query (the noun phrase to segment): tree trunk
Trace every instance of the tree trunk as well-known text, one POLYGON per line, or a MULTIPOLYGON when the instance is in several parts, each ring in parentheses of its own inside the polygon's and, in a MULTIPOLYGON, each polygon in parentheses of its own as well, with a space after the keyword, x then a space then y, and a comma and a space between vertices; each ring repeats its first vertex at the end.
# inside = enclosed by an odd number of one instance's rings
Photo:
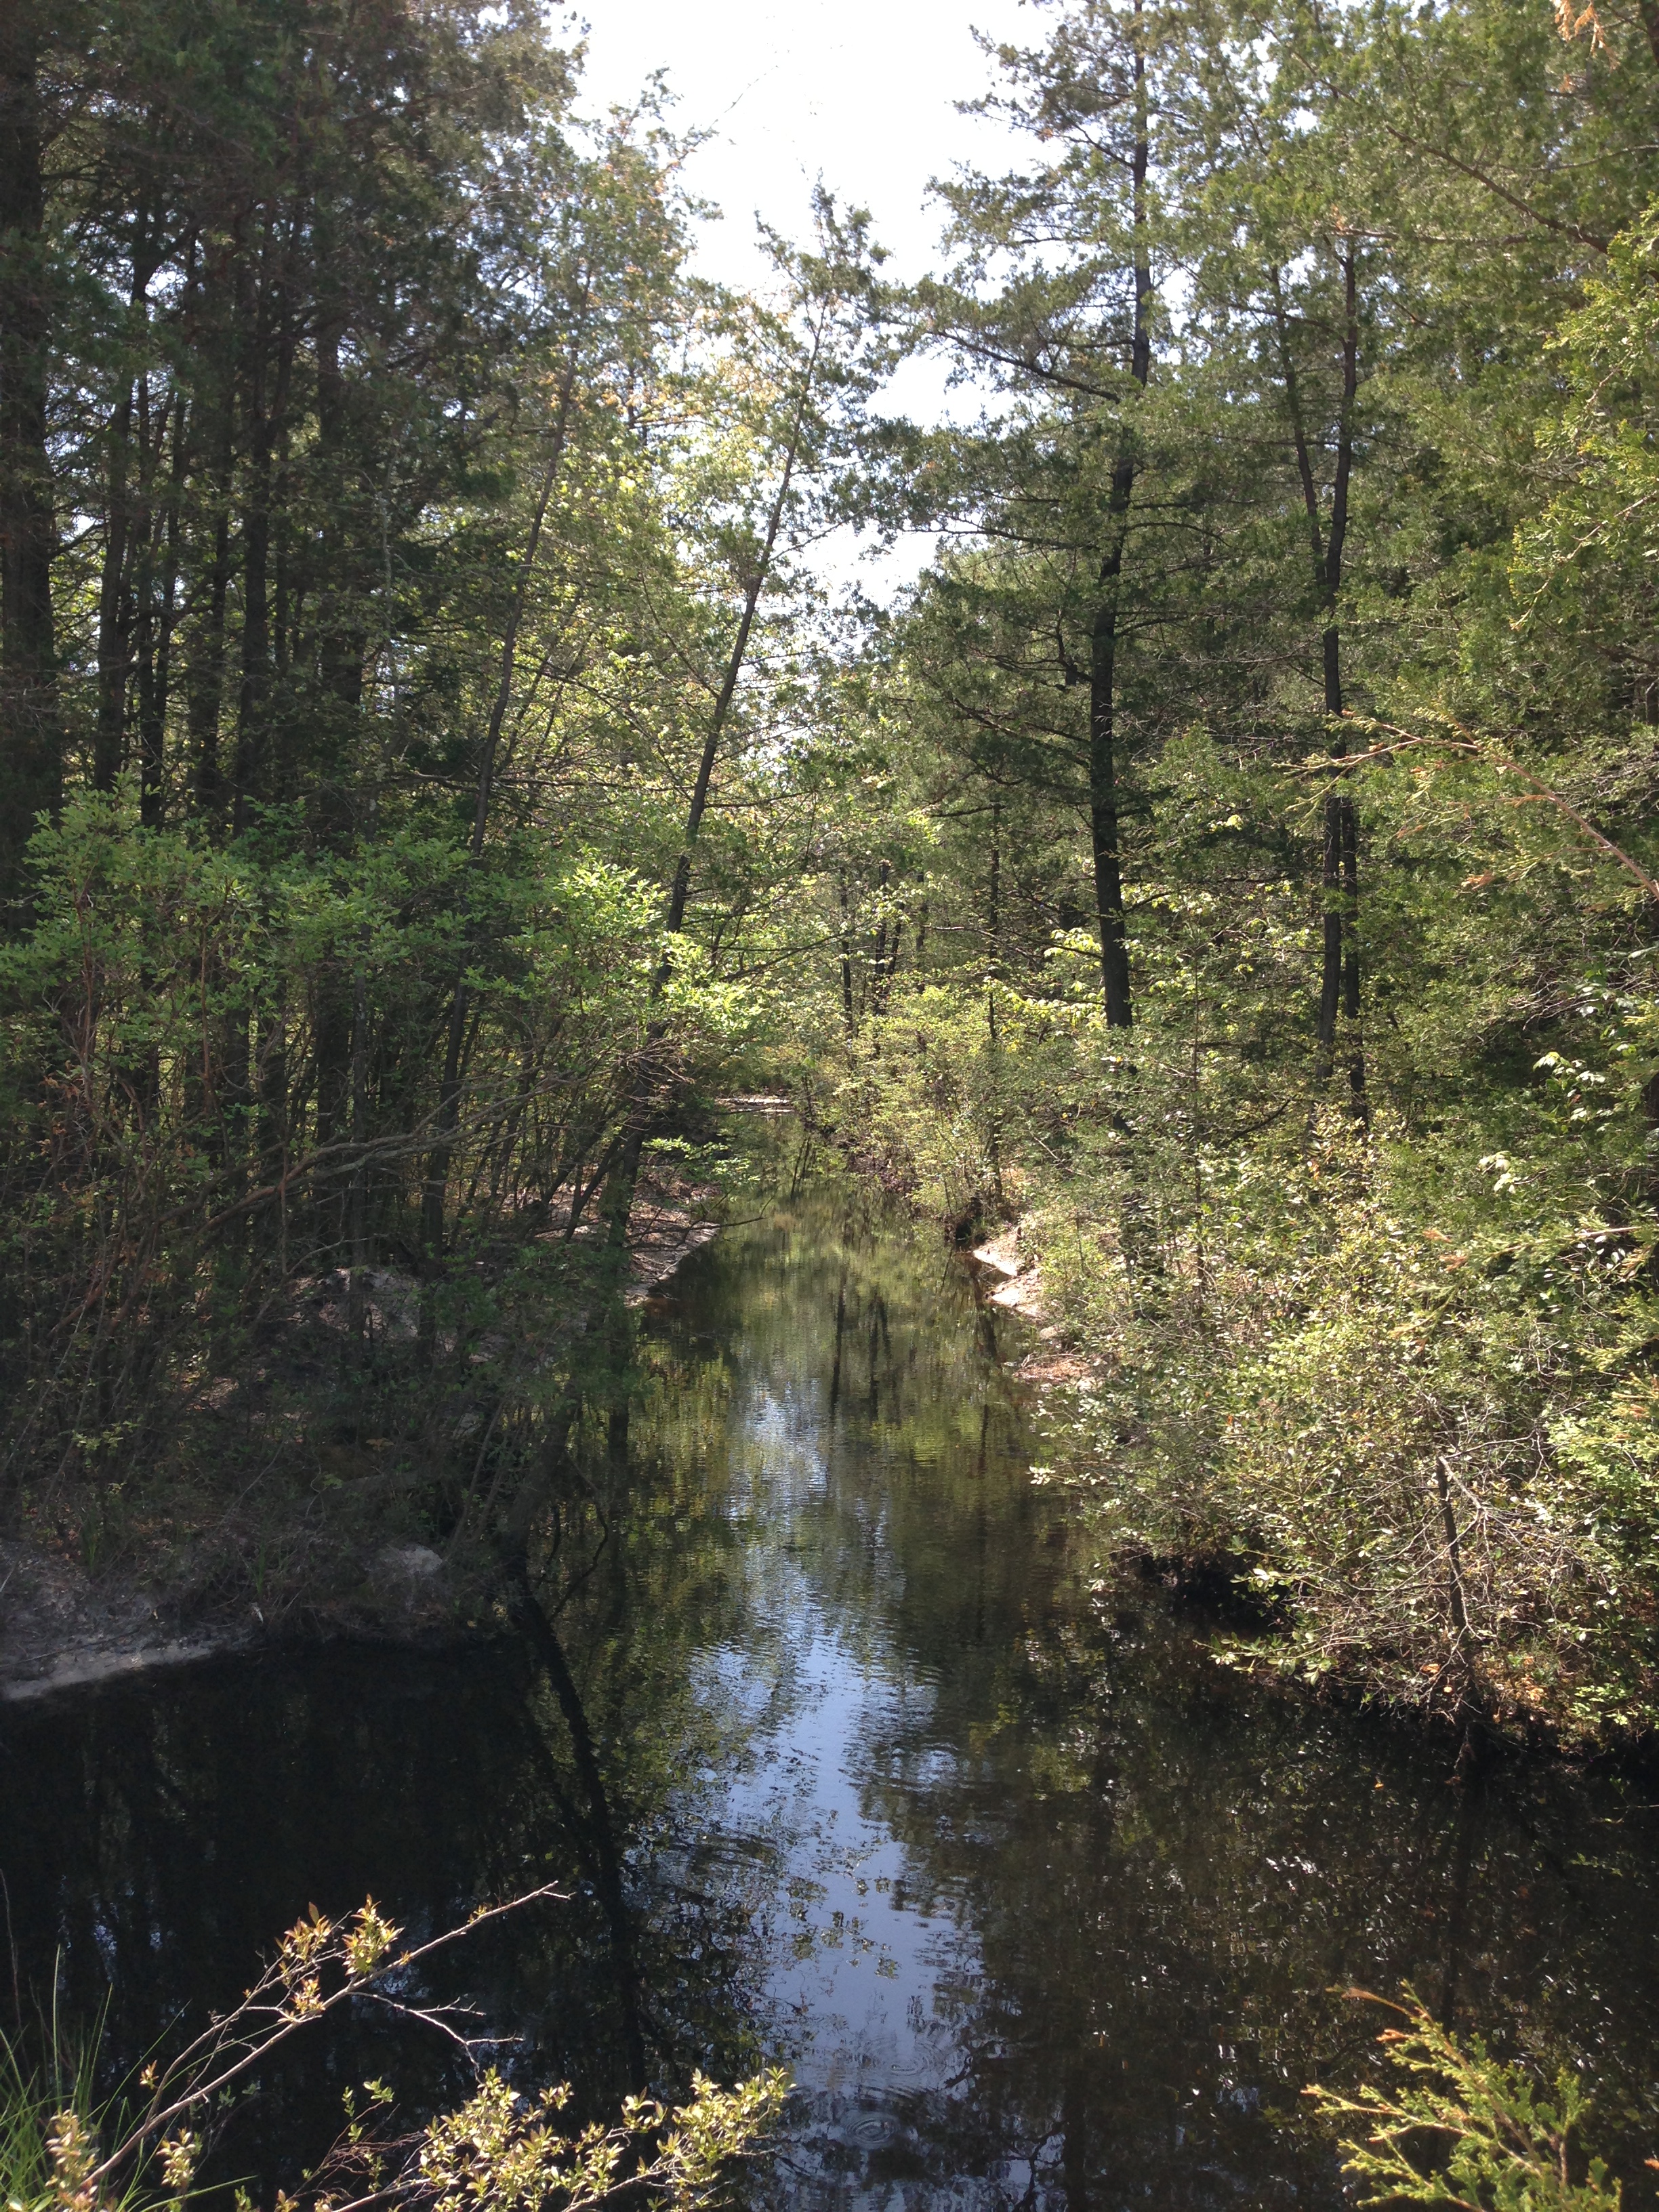
POLYGON ((282 441, 295 344, 275 216, 268 220, 258 264, 243 276, 252 300, 245 299, 244 323, 248 359, 245 417, 247 428, 247 489, 242 510, 242 633, 232 821, 233 832, 239 835, 250 824, 252 807, 260 800, 286 796, 279 784, 273 785, 271 583, 272 527, 276 504, 274 475, 282 441))
MULTIPOLYGON (((579 360, 580 325, 572 337, 547 464, 520 575, 503 635, 497 681, 479 759, 473 823, 468 854, 468 877, 479 866, 483 853, 497 752, 515 678, 518 639, 549 506, 562 470, 579 360)), ((451 1002, 434 1127, 434 1141, 428 1158, 422 1198, 422 1236, 428 1285, 432 1284, 442 1263, 447 1187, 459 1113, 465 1041, 470 1000, 464 956, 451 1002)), ((422 1304, 422 1351, 428 1358, 436 1344, 430 1297, 422 1304)))
POLYGON ((55 538, 52 474, 46 447, 47 356, 50 318, 46 247, 41 117, 37 74, 41 15, 31 0, 9 0, 0 10, 0 900, 15 900, 22 889, 22 855, 38 811, 57 810, 62 789, 63 732, 58 692, 51 569, 55 538))
POLYGON ((854 989, 851 927, 847 872, 843 867, 838 874, 839 939, 840 968, 844 1030, 849 1041, 855 1033, 856 1024, 854 989))
POLYGON ((988 902, 986 1000, 989 1098, 987 1121, 988 1148, 993 1196, 1000 1218, 1006 1218, 1007 1211, 1003 1169, 1002 1125, 1002 1060, 995 986, 1000 976, 1001 843, 1000 801, 994 799, 988 902))
POLYGON ((688 813, 683 850, 676 868, 667 914, 667 933, 678 935, 683 925, 689 893, 692 857, 706 809, 720 740, 744 662, 752 627, 768 578, 799 455, 823 337, 822 318, 802 382, 802 390, 764 539, 750 581, 737 634, 709 725, 688 813))
MULTIPOLYGON (((317 599, 315 648, 321 727, 313 731, 309 749, 319 771, 314 802, 319 835, 327 850, 346 852, 358 824, 358 795, 354 785, 362 711, 366 636, 353 594, 351 532, 343 513, 335 511, 325 520, 313 583, 317 599)), ((356 1036, 362 978, 325 962, 317 973, 315 1029, 318 1142, 320 1148, 337 1141, 356 1117, 356 1036)), ((344 483, 350 466, 347 386, 339 359, 346 324, 344 302, 336 295, 321 316, 314 340, 319 447, 325 483, 344 483)), ((325 1246, 346 1234, 356 1249, 355 1213, 360 1178, 354 1174, 348 1195, 319 1198, 319 1234, 325 1246)), ((319 245, 325 269, 331 245, 319 211, 319 245)))
MULTIPOLYGON (((784 457, 784 464, 760 551, 747 585, 742 614, 707 732, 689 809, 682 852, 676 866, 665 920, 668 936, 680 933, 688 904, 693 856, 707 805, 721 738, 744 663, 759 602, 768 580, 801 447, 827 320, 828 307, 819 316, 784 457)), ((605 1196, 605 1209, 611 1249, 619 1251, 625 1243, 645 1136, 660 1085, 658 1056, 664 1033, 661 1022, 649 1023, 644 1048, 637 1059, 624 1133, 605 1196)), ((670 974, 670 955, 666 948, 653 977, 652 1000, 659 1000, 670 974)))
MULTIPOLYGON (((1344 324, 1340 398, 1328 535, 1322 524, 1320 501, 1278 271, 1271 277, 1276 325, 1299 480, 1309 526, 1314 578, 1324 620, 1322 642, 1324 704, 1333 759, 1346 756, 1340 627, 1337 618, 1349 511, 1358 362, 1356 251, 1346 243, 1339 256, 1344 283, 1344 324)), ((1365 1072, 1358 1026, 1360 1011, 1358 913, 1357 819, 1354 805, 1335 771, 1324 808, 1322 875, 1323 904, 1321 988, 1316 1024, 1316 1074, 1322 1084, 1329 1080, 1334 1064, 1339 1015, 1346 1017, 1355 1038, 1349 1076, 1358 1108, 1364 1111, 1365 1072)))
MULTIPOLYGON (((1103 567, 1100 582, 1112 592, 1098 605, 1091 635, 1089 780, 1091 838, 1105 1010, 1109 1028, 1127 1028, 1132 1024, 1120 843, 1115 752, 1115 703, 1117 605, 1115 593, 1121 562, 1121 547, 1103 567)), ((1118 474, 1132 477, 1132 466, 1121 464, 1118 474)))
POLYGON ((348 1306, 348 1334, 359 1344, 364 1337, 367 1312, 368 1223, 367 1164, 368 1018, 366 981, 360 969, 354 980, 351 1045, 351 1134, 356 1151, 349 1188, 349 1214, 350 1278, 348 1306))
POLYGON ((113 790, 121 769, 125 741, 131 626, 130 575, 130 521, 128 492, 133 394, 131 380, 125 380, 106 430, 105 541, 99 593, 97 714, 93 766, 93 787, 106 794, 113 790))
POLYGON ((186 731, 196 805, 216 828, 222 827, 228 795, 221 744, 226 676, 226 623, 230 569, 229 514, 236 432, 235 386, 228 366, 233 352, 223 312, 228 290, 222 267, 210 263, 199 275, 192 252, 187 299, 193 317, 206 334, 198 345, 218 369, 217 385, 191 406, 192 439, 199 445, 208 483, 207 509, 212 519, 211 550, 206 568, 204 593, 199 579, 191 597, 201 608, 190 630, 185 705, 186 731))
POLYGON ((187 698, 187 725, 198 808, 211 820, 221 820, 225 805, 225 784, 221 759, 220 732, 224 690, 226 617, 229 570, 228 518, 222 509, 216 520, 205 612, 191 639, 187 698))
MULTIPOLYGON (((163 516, 149 531, 151 543, 140 578, 137 617, 137 731, 141 785, 141 821, 147 829, 160 827, 165 813, 165 729, 169 694, 179 567, 178 541, 179 502, 185 473, 185 410, 181 399, 173 404, 173 463, 163 516)), ((155 469, 158 472, 167 426, 165 420, 156 433, 155 469)))
MULTIPOLYGON (((1091 827, 1105 1013, 1109 1028, 1127 1028, 1133 1022, 1121 870, 1115 723, 1120 595, 1137 462, 1126 433, 1115 465, 1108 506, 1109 542, 1098 575, 1097 603, 1091 628, 1089 678, 1089 780, 1091 827)), ((1140 0, 1135 0, 1134 79, 1136 132, 1132 157, 1135 292, 1130 369, 1133 382, 1145 391, 1150 377, 1152 290, 1146 205, 1150 131, 1145 57, 1140 44, 1140 0)))
POLYGON ((232 817, 233 834, 239 835, 248 826, 251 805, 262 794, 266 744, 270 677, 269 567, 270 527, 269 489, 270 457, 264 425, 257 425, 250 471, 250 496, 242 518, 242 629, 232 817))
MULTIPOLYGON (((330 515, 321 539, 318 579, 317 661, 328 726, 320 752, 328 781, 319 798, 324 835, 337 848, 354 827, 351 779, 357 756, 357 731, 362 714, 366 630, 355 596, 351 532, 344 514, 330 515)), ((343 479, 350 465, 348 391, 339 360, 339 345, 344 332, 343 313, 336 313, 318 333, 315 340, 319 446, 329 478, 343 479)))

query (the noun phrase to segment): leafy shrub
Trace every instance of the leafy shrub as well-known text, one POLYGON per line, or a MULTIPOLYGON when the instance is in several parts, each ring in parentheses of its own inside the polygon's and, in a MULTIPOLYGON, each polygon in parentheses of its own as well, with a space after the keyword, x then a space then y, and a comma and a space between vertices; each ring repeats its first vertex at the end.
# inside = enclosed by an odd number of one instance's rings
POLYGON ((1458 2212, 1619 2212, 1623 2193, 1601 2159, 1584 2155, 1578 2141, 1590 2100, 1571 2069, 1558 2071, 1552 2093, 1544 2094, 1525 2070, 1494 2059, 1479 2037, 1461 2042, 1408 1991, 1404 2002, 1393 2008, 1407 2024, 1385 2030, 1380 2039, 1392 2080, 1348 2094, 1320 2084, 1304 2092, 1324 2122, 1352 2130, 1340 2139, 1345 2170, 1370 2191, 1358 2200, 1364 2206, 1419 2204, 1458 2212))
MULTIPOLYGON (((112 2099, 95 2096, 94 2053, 43 2078, 27 2073, 15 2049, 0 2040, 0 2200, 9 2212, 159 2212, 191 2197, 205 2150, 266 2057, 294 2035, 344 2006, 369 2002, 411 2017, 433 2019, 409 1996, 411 1967, 467 1930, 453 1930, 412 1950, 371 1901, 343 1922, 313 1911, 283 1936, 275 1957, 240 2006, 201 2033, 167 2062, 149 2063, 112 2099)), ((788 2077, 772 2069, 729 2091, 698 2075, 690 2100, 672 2109, 653 2098, 629 2097, 616 2123, 566 2123, 569 2090, 558 2085, 532 2099, 517 2093, 491 2067, 470 2097, 402 2141, 386 2140, 374 2127, 393 2093, 379 2081, 346 2097, 347 2126, 334 2151, 310 2178, 301 2203, 322 2212, 369 2194, 375 2203, 419 2212, 581 2212, 627 2194, 669 2212, 700 2212, 716 2201, 735 2161, 755 2150, 781 2106, 788 2077)), ((543 1891, 473 1916, 466 1928, 555 1892, 543 1891)))

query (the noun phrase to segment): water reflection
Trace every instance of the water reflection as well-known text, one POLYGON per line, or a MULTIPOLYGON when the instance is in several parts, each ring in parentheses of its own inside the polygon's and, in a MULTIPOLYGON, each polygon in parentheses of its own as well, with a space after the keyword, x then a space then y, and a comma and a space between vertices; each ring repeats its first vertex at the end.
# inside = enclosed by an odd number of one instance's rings
MULTIPOLYGON (((1329 2151, 1301 2129, 1296 2092, 1375 2033, 1332 1986, 1415 1984, 1437 2007, 1538 2057, 1581 2051, 1603 2087, 1632 2178, 1658 2132, 1651 2057, 1659 1996, 1653 1803, 1633 1787, 1521 1768, 1458 1789, 1444 1759, 1352 1718, 1268 1698, 1209 1667, 1155 1592, 1091 1575, 1088 1534, 1026 1480, 1026 1437, 988 1316, 957 1259, 829 1185, 702 1254, 650 1316, 625 1460, 594 1439, 588 1504, 566 1511, 541 1593, 553 1631, 454 1656, 340 1651, 218 1667, 8 1717, 0 1745, 0 1856, 23 1975, 62 1973, 82 2005, 113 1975, 116 2033, 134 2050, 179 2005, 234 1996, 261 1943, 311 1899, 337 1908, 373 1890, 419 1929, 453 1921, 477 1898, 555 1876, 574 1893, 452 1967, 521 2046, 515 2064, 574 2075, 596 2103, 641 2073, 664 2084, 783 2051, 801 2087, 771 2197, 822 2207, 1334 2205, 1342 2201, 1329 2151)), ((262 2135, 243 2154, 269 2176, 360 2070, 397 2073, 417 2100, 443 2086, 440 2054, 371 2054, 368 2029, 270 2086, 262 2135)))

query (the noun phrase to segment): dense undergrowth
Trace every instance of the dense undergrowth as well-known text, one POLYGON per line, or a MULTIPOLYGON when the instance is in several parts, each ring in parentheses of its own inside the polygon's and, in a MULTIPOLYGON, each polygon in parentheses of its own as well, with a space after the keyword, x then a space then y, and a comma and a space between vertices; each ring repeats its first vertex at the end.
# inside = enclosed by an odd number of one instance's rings
MULTIPOLYGON (((953 908, 967 957, 934 952, 908 975, 881 975, 817 1075, 817 1111, 884 1182, 969 1242, 1014 1218, 1055 1348, 1082 1356, 1086 1378, 1047 1389, 1055 1360, 1034 1358, 1059 1467, 1094 1497, 1107 1540, 1230 1588, 1263 1626, 1225 1656, 1474 1726, 1589 1748, 1644 1742, 1659 1717, 1659 1451, 1650 1096, 1650 910, 1607 868, 1509 811, 1502 784, 1459 770, 1376 793, 1366 817, 1376 845, 1407 862, 1361 927, 1376 978, 1361 1097, 1321 1070, 1308 1000, 1297 1022, 1296 975, 1318 940, 1291 879, 1234 889, 1297 791, 1203 735, 1165 752, 1148 810, 1149 884, 1131 908, 1138 1018, 1130 1031, 1103 1022, 1086 964, 1092 945, 1041 925, 1069 857, 1025 833, 1001 859, 999 916, 988 887, 953 908), (1491 905, 1488 886, 1507 880, 1525 892, 1491 905)), ((951 891, 937 861, 940 801, 922 792, 911 820, 915 890, 936 927, 951 891)), ((946 755, 936 770, 945 805, 960 805, 964 777, 946 755)))
MULTIPOLYGON (((999 960, 897 976, 836 1045, 837 1078, 815 1092, 816 1110, 885 1182, 969 1241, 1018 1218, 1022 1258, 1038 1277, 1047 1342, 1030 1358, 1057 1475, 1088 1490, 1105 1540, 1228 1589, 1260 1627, 1224 1644, 1224 1656, 1486 1729, 1585 1747, 1640 1743, 1659 1717, 1659 1441, 1656 1435, 1654 1226, 1642 1073, 1651 1020, 1642 910, 1525 817, 1528 846, 1472 777, 1377 796, 1373 829, 1419 865, 1374 924, 1380 1011, 1367 1032, 1364 1112, 1323 1083, 1284 1005, 1313 935, 1289 884, 1271 884, 1229 915, 1225 880, 1285 793, 1206 739, 1167 757, 1151 831, 1165 868, 1195 815, 1212 825, 1204 869, 1156 887, 1134 908, 1138 1021, 1127 1033, 1103 1023, 1079 953, 1063 935, 1013 951, 1006 863, 999 960), (1445 901, 1444 876, 1486 875, 1481 860, 1525 872, 1532 927, 1595 933, 1597 981, 1540 978, 1515 907, 1493 917, 1476 896, 1445 901)), ((1021 854, 1034 906, 1054 856, 1021 854)), ((963 917, 983 959, 984 905, 963 917)))

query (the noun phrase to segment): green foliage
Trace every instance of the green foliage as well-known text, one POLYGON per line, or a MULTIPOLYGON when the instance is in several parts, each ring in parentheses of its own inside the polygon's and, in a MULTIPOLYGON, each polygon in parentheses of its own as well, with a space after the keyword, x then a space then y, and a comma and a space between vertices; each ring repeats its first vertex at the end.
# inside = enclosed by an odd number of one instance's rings
MULTIPOLYGON (((166 2059, 150 2062, 120 2096, 100 2102, 94 2098, 95 2045, 65 2077, 61 2063, 50 2083, 27 2073, 14 2045, 0 2041, 0 2197, 9 2212, 160 2212, 202 2196, 195 2182, 209 2140, 222 2131, 262 2062, 294 2034, 342 2007, 375 1995, 401 2012, 428 2018, 407 1996, 410 1970, 465 1929, 410 1949, 372 1901, 340 1923, 313 1911, 283 1936, 275 1958, 240 2004, 166 2059)), ((788 2075, 772 2068, 727 2091, 699 2074, 687 2101, 671 2109, 653 2098, 629 2096, 615 2124, 566 2121, 570 2090, 557 2085, 529 2100, 489 2068, 472 2094, 401 2142, 386 2140, 383 2128, 396 2093, 380 2081, 346 2094, 347 2128, 334 2152, 291 2203, 325 2212, 371 2189, 379 2201, 430 2212, 531 2212, 549 2206, 571 2212, 636 2195, 669 2212, 700 2212, 720 2202, 737 2164, 759 2149, 788 2092, 788 2075)), ((477 1911, 468 1927, 532 1900, 477 1911)))
MULTIPOLYGON (((54 547, 46 661, 14 623, 0 665, 56 747, 47 817, 3 826, 0 968, 0 1519, 106 1571, 276 1607, 346 1591, 378 1531, 441 1537, 469 1559, 488 1559, 526 1485, 554 1480, 571 1425, 629 1389, 628 1223, 637 1161, 656 1158, 659 1201, 685 1194, 659 1138, 710 1157, 709 1097, 744 1087, 787 1002, 785 902, 840 757, 799 734, 820 675, 834 688, 798 553, 840 514, 844 471, 881 361, 866 219, 821 197, 810 245, 771 240, 779 285, 764 303, 730 301, 683 272, 691 211, 655 94, 598 127, 572 118, 574 61, 521 6, 241 10, 118 0, 106 9, 21 25, 20 115, 49 144, 32 255, 53 272, 28 328, 29 366, 55 423, 51 453, 0 439, 0 495, 45 482, 56 514, 88 519, 54 547)), ((9 523, 5 608, 18 603, 9 523)))
POLYGON ((1659 69, 1638 16, 1462 0, 1441 9, 1123 9, 1074 0, 1036 47, 1000 50, 994 106, 1027 133, 1023 163, 951 185, 952 270, 906 301, 915 332, 1000 386, 996 416, 930 441, 921 478, 955 534, 872 660, 866 782, 885 811, 836 824, 815 908, 841 970, 822 969, 815 1108, 884 1177, 959 1231, 1012 1218, 1048 1343, 1030 1352, 1061 1466, 1096 1500, 1101 1538, 1231 1585, 1257 1621, 1224 1655, 1485 1726, 1628 1741, 1659 1724, 1659 1534, 1651 1478, 1659 1021, 1651 973, 1656 892, 1651 466, 1654 217, 1642 151, 1659 118, 1659 69), (1102 1003, 1116 929, 1128 946, 1123 1004, 1102 1003))
MULTIPOLYGON (((82 2052, 68 2059, 55 2049, 49 2079, 30 2070, 17 2044, 0 2038, 0 2200, 9 2212, 60 2212, 77 2202, 89 2162, 87 2148, 107 2114, 95 2091, 94 2052, 82 2052)), ((110 2212, 133 2212, 149 2199, 137 2186, 130 2186, 105 2198, 110 2212)))
POLYGON ((780 2110, 789 2083, 787 2075, 773 2069, 729 2092, 698 2075, 691 2100, 669 2112, 656 2100, 628 2098, 619 2124, 573 2129, 560 2121, 570 2093, 562 2087, 547 2091, 529 2104, 491 2070, 472 2098, 427 2127, 416 2156, 419 2200, 438 2212, 535 2212, 547 2205, 577 2212, 637 2191, 668 2212, 695 2212, 720 2201, 735 2161, 751 2151, 780 2110))
POLYGON ((1495 2060, 1478 2037, 1461 2041, 1408 1991, 1405 2003, 1392 2007, 1408 2025, 1385 2030, 1380 2040, 1391 2080, 1346 2095, 1322 2084, 1305 2091, 1322 2122, 1347 2130, 1340 2142, 1346 2171, 1369 2192, 1358 2199, 1364 2205, 1418 2204, 1456 2208, 1456 2212, 1618 2212, 1623 2192, 1600 2159, 1583 2155, 1578 2139, 1591 2106, 1582 2083, 1570 2068, 1558 2072, 1552 2093, 1544 2094, 1526 2069, 1495 2060))
POLYGON ((15 414, 3 432, 4 684, 49 819, 0 825, 12 931, 0 953, 0 1511, 101 1572, 166 1554, 184 1584, 292 1589, 293 1529, 325 1498, 337 1562, 381 1521, 476 1554, 516 1546, 574 1430, 636 1387, 624 1298, 635 1177, 650 1162, 669 1200, 721 1162, 713 1101, 782 1083, 875 1174, 964 1235, 1018 1215, 1082 1402, 1065 1415, 1115 1538, 1229 1574, 1260 1603, 1283 1664, 1392 1697, 1607 1741, 1659 1721, 1651 1275, 1659 1234, 1653 430, 1655 49, 1642 12, 1462 0, 1434 9, 1067 0, 1035 46, 999 48, 988 103, 1024 140, 1008 173, 951 180, 944 268, 909 292, 884 285, 867 216, 820 192, 808 241, 773 236, 766 297, 738 301, 688 277, 684 153, 652 96, 597 129, 574 119, 575 64, 526 9, 246 9, 119 0, 23 25, 25 104, 50 158, 12 179, 15 414), (951 533, 908 604, 859 629, 812 580, 813 543, 848 519, 951 533), (981 421, 927 431, 873 419, 883 372, 907 348, 935 347, 996 400, 981 421))
MULTIPOLYGON (((1231 1655, 1498 1726, 1547 1725, 1588 1740, 1640 1733, 1654 1710, 1653 1618, 1659 1531, 1646 1473, 1652 1432, 1645 1364, 1651 1329, 1646 1218, 1613 1227, 1585 1194, 1636 1182, 1643 1135, 1616 1072, 1647 1013, 1632 994, 1596 994, 1575 1051, 1536 1054, 1502 1085, 1480 1065, 1482 1024, 1508 1019, 1504 984, 1480 975, 1481 938, 1461 916, 1394 884, 1396 1017, 1371 1056, 1369 1127, 1323 1098, 1285 1006, 1309 943, 1290 884, 1270 877, 1238 895, 1216 881, 1265 789, 1191 740, 1167 750, 1170 877, 1134 902, 1139 1019, 1127 1052, 1100 1024, 1091 943, 1064 932, 1023 961, 1023 988, 998 982, 994 1097, 985 982, 940 969, 895 983, 836 1094, 852 1140, 952 1223, 1020 1211, 1022 1249, 1038 1267, 1047 1321, 1091 1366, 1089 1388, 1048 1401, 1060 1458, 1096 1500, 1103 1540, 1230 1576, 1274 1630, 1231 1655)), ((1430 793, 1408 791, 1405 830, 1432 851, 1430 793)), ((1000 928, 1005 961, 1017 942, 1012 868, 1000 928)))

